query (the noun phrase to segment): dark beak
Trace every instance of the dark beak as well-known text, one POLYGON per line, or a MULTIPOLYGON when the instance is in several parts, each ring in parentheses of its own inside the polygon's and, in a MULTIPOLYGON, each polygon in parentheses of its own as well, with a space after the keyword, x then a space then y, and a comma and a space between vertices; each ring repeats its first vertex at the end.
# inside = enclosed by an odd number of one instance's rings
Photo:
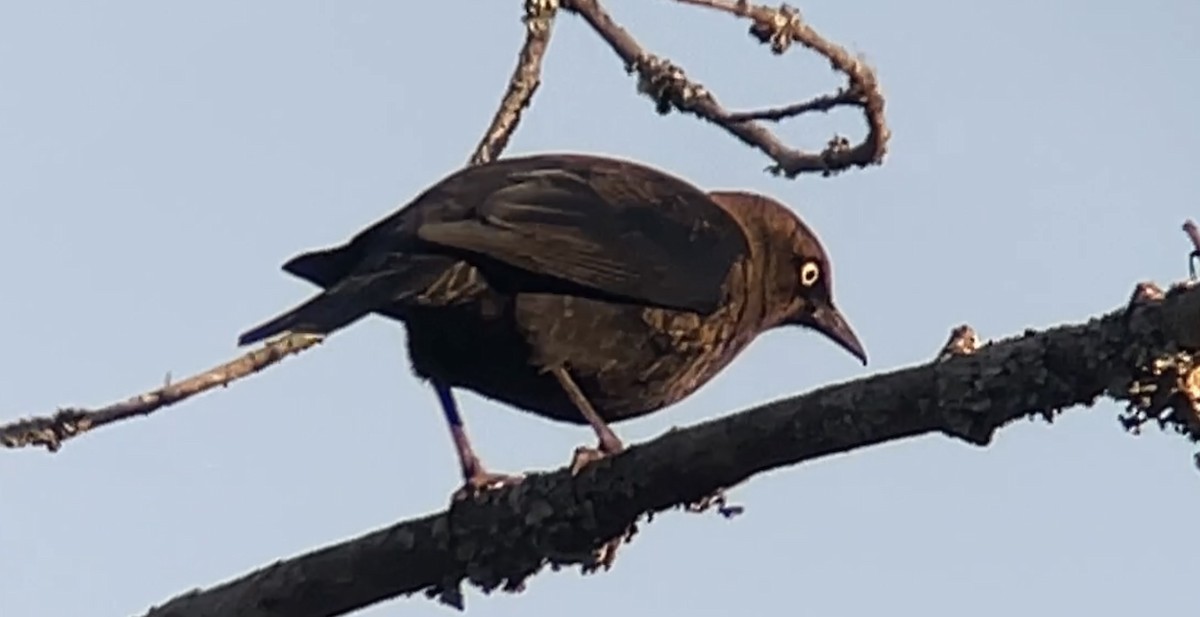
POLYGON ((867 357, 864 347, 843 315, 831 305, 827 305, 818 308, 805 317, 805 325, 809 325, 823 334, 860 360, 865 367, 867 363, 867 357))

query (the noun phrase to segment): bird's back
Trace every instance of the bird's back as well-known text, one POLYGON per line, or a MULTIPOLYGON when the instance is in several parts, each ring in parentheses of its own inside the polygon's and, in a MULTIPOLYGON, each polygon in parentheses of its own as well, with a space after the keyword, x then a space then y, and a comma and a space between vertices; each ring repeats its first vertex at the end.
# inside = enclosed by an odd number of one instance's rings
MULTIPOLYGON (((574 176, 592 189, 609 210, 598 213, 601 219, 620 214, 627 233, 637 231, 654 234, 654 247, 665 253, 697 253, 696 264, 712 264, 721 270, 712 274, 693 271, 692 277, 720 280, 734 256, 746 251, 745 240, 735 219, 700 190, 681 179, 636 162, 584 155, 556 153, 507 158, 483 165, 463 168, 424 190, 408 204, 366 228, 340 246, 307 252, 287 261, 281 269, 325 289, 348 275, 373 253, 382 250, 411 250, 419 253, 433 248, 419 240, 419 229, 425 224, 454 222, 476 218, 482 204, 503 189, 512 187, 515 180, 547 169, 574 176)), ((567 195, 570 208, 587 205, 567 195)))

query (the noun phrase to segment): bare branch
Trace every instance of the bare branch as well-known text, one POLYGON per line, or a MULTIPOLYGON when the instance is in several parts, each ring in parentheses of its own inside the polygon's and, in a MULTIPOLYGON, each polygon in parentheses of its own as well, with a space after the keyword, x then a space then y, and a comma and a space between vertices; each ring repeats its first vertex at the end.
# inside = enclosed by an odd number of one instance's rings
POLYGON ((729 112, 723 119, 729 122, 741 122, 759 120, 777 121, 811 112, 827 112, 837 107, 858 104, 857 96, 843 88, 834 93, 821 95, 810 100, 784 106, 744 112, 729 112))
MULTIPOLYGON (((144 416, 219 386, 226 386, 232 382, 260 371, 293 354, 297 354, 320 342, 321 338, 308 335, 292 335, 269 342, 259 349, 186 379, 99 409, 64 408, 51 415, 32 417, 0 425, 0 445, 9 448, 42 446, 55 453, 64 441, 105 425, 136 417, 144 416)), ((526 26, 526 38, 508 88, 491 123, 470 159, 470 164, 482 164, 499 156, 519 123, 521 113, 529 104, 540 82, 541 61, 546 51, 558 0, 526 0, 524 22, 526 26)))
MULTIPOLYGON (((448 511, 400 523, 266 567, 216 587, 176 597, 145 617, 188 617, 219 614, 246 617, 339 615, 391 597, 421 592, 461 608, 463 580, 488 590, 521 591, 527 579, 547 565, 592 564, 595 549, 648 515, 688 504, 722 487, 734 486, 760 472, 880 443, 935 431, 986 446, 998 429, 1026 416, 1051 418, 1070 406, 1091 406, 1101 395, 1125 403, 1131 411, 1156 413, 1157 399, 1172 400, 1185 408, 1200 372, 1200 290, 1183 284, 1168 291, 1163 299, 1134 303, 1084 323, 1025 333, 963 354, 820 389, 666 434, 588 467, 574 478, 568 471, 530 475, 520 484, 453 505, 448 511)), ((1200 436, 1193 403, 1189 418, 1163 419, 1195 439, 1200 436)))
POLYGON ((232 382, 256 373, 291 355, 296 354, 320 342, 323 337, 304 334, 286 336, 268 342, 261 347, 238 358, 178 382, 171 383, 121 402, 93 410, 82 408, 64 408, 51 415, 24 419, 0 426, 0 445, 10 448, 30 446, 43 446, 52 452, 58 451, 64 441, 105 425, 132 418, 147 415, 219 386, 226 386, 232 382))
POLYGON ((500 105, 482 139, 468 161, 470 165, 483 164, 496 159, 501 153, 519 124, 523 110, 529 106, 540 83, 541 64, 549 43, 553 22, 557 12, 558 0, 525 0, 525 15, 523 19, 526 26, 526 39, 518 55, 518 61, 500 105))
POLYGON ((763 111, 731 113, 704 86, 688 78, 681 68, 646 51, 637 40, 613 20, 598 0, 562 0, 562 8, 580 15, 610 46, 625 63, 628 71, 639 74, 639 90, 655 100, 660 114, 674 109, 691 113, 723 128, 748 145, 758 148, 776 162, 767 170, 793 178, 802 173, 819 172, 827 176, 849 168, 880 164, 885 156, 890 133, 885 121, 885 101, 873 69, 841 47, 827 40, 804 22, 796 9, 784 4, 777 9, 732 0, 675 0, 718 10, 753 20, 749 33, 770 46, 774 53, 781 54, 795 41, 829 59, 834 69, 845 74, 849 83, 837 92, 802 103, 763 111), (777 120, 814 111, 826 111, 842 105, 863 108, 869 131, 861 143, 851 146, 845 138, 835 136, 823 151, 815 153, 787 147, 770 131, 757 123, 757 119, 777 120))

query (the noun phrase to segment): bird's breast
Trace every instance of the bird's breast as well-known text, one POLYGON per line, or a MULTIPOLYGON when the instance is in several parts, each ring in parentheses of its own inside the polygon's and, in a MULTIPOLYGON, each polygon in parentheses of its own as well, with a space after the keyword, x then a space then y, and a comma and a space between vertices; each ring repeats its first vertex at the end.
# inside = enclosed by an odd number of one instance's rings
POLYGON ((408 321, 410 354, 417 374, 465 388, 542 416, 580 424, 584 420, 548 370, 564 366, 599 413, 607 421, 614 422, 651 413, 682 400, 710 381, 759 333, 738 269, 718 310, 706 315, 548 292, 505 295, 487 287, 486 282, 470 272, 448 271, 425 292, 427 300, 440 299, 436 306, 410 311, 408 321))
POLYGON ((652 332, 650 342, 655 350, 654 359, 642 371, 642 380, 649 384, 660 383, 666 399, 675 402, 689 396, 707 383, 731 362, 760 333, 754 324, 746 322, 744 296, 731 297, 715 312, 709 315, 653 309, 645 309, 642 316, 652 332))

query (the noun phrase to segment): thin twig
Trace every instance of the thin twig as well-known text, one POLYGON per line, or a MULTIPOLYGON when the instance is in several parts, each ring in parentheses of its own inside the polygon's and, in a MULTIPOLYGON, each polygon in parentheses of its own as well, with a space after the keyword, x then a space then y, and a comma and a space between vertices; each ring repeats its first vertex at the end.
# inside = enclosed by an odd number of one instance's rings
POLYGON ((1193 246, 1193 250, 1189 253, 1189 275, 1192 280, 1196 280, 1196 272, 1195 263, 1197 259, 1200 259, 1200 229, 1198 229, 1196 223, 1189 218, 1183 223, 1182 228, 1189 238, 1193 246))
POLYGON ((31 417, 0 426, 0 445, 10 448, 42 446, 53 452, 57 451, 65 441, 102 426, 130 418, 147 415, 219 386, 226 386, 230 383, 258 372, 290 355, 298 353, 320 342, 323 337, 305 334, 294 334, 270 341, 263 346, 238 358, 178 382, 168 384, 124 401, 93 410, 82 408, 64 408, 49 416, 31 417))
POLYGON ((1188 236, 1192 244, 1195 251, 1200 251, 1200 230, 1192 219, 1187 219, 1183 224, 1182 229, 1188 236))
MULTIPOLYGON (((0 426, 0 445, 9 448, 41 446, 55 453, 65 441, 97 428, 134 417, 145 416, 216 387, 225 385, 260 371, 291 355, 299 353, 320 342, 321 338, 310 335, 289 335, 267 343, 263 347, 189 378, 99 409, 64 408, 50 415, 31 417, 0 426)), ((526 39, 519 55, 519 62, 493 121, 470 159, 471 164, 485 163, 499 156, 518 124, 522 110, 528 106, 540 80, 541 61, 546 51, 558 0, 526 0, 526 39)))
POLYGON ((860 104, 858 96, 845 89, 841 89, 837 92, 821 95, 810 100, 779 107, 742 112, 730 112, 723 118, 729 122, 743 122, 757 120, 778 121, 812 112, 827 112, 841 106, 856 106, 860 104))
POLYGON ((637 40, 613 20, 598 0, 561 0, 562 8, 580 15, 610 46, 625 63, 629 71, 638 73, 640 90, 655 100, 660 114, 674 109, 690 113, 721 127, 748 145, 758 148, 776 162, 767 170, 791 178, 803 173, 819 172, 827 176, 849 168, 880 164, 885 156, 890 133, 885 121, 885 101, 873 69, 841 47, 827 40, 802 20, 798 10, 786 5, 773 9, 736 0, 675 0, 682 3, 710 8, 753 20, 749 33, 770 46, 774 53, 783 53, 794 41, 817 52, 830 61, 833 68, 845 74, 850 82, 838 92, 800 104, 771 110, 731 113, 701 84, 689 79, 681 68, 646 51, 637 40), (862 108, 869 130, 861 143, 851 146, 845 137, 835 136, 821 152, 807 152, 785 146, 771 131, 752 120, 761 119, 775 120, 812 111, 827 111, 840 105, 862 108))
POLYGON ((526 26, 526 37, 518 56, 518 62, 499 107, 483 137, 468 161, 470 165, 479 165, 496 159, 501 153, 519 124, 523 110, 529 106, 536 91, 539 86, 542 60, 547 50, 558 5, 558 0, 525 0, 525 15, 523 19, 526 26))

